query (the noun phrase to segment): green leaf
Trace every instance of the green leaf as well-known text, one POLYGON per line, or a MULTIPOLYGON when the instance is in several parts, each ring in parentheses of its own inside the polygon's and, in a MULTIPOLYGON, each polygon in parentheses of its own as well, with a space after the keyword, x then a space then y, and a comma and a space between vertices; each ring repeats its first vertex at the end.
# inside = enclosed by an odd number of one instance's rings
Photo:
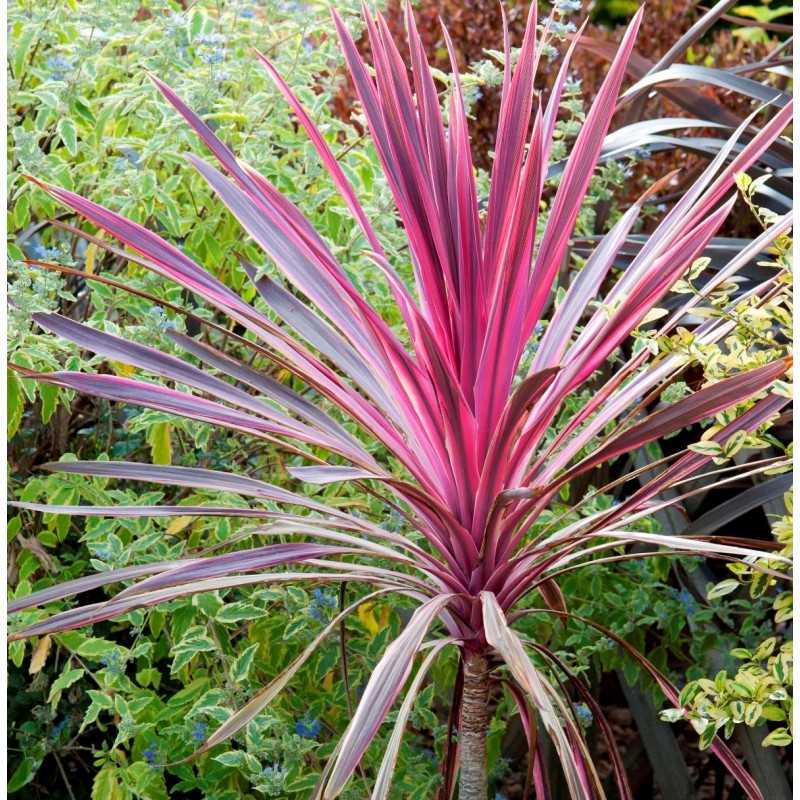
POLYGON ((14 436, 19 426, 21 420, 24 407, 24 403, 19 380, 13 371, 7 370, 7 436, 9 439, 14 436))
POLYGON ((37 97, 42 104, 48 108, 54 111, 58 108, 59 102, 58 96, 53 92, 45 90, 41 90, 37 92, 37 97))
POLYGON ((10 643, 8 650, 10 659, 15 666, 19 668, 23 664, 25 649, 25 643, 22 639, 14 642, 10 643))
POLYGON ((294 793, 305 792, 304 796, 309 796, 308 794, 315 788, 319 780, 319 775, 315 773, 297 776, 299 777, 287 780, 284 787, 285 791, 294 793))
POLYGON ((215 756, 213 760, 226 766, 232 767, 236 767, 240 769, 245 769, 251 773, 260 773, 260 765, 257 759, 244 751, 240 750, 231 751, 215 756))
POLYGON ((216 615, 216 620, 223 624, 231 624, 246 620, 256 619, 264 615, 264 610, 251 604, 242 602, 236 602, 224 606, 216 615))
POLYGON ((711 746, 716 734, 716 728, 712 725, 710 723, 700 735, 698 744, 699 750, 706 750, 711 746))
POLYGON ((736 432, 726 440, 723 450, 725 457, 730 458, 738 452, 743 446, 748 435, 746 431, 741 430, 736 432))
POLYGON ((150 667, 139 671, 136 674, 136 680, 142 687, 152 686, 157 690, 161 681, 161 674, 158 669, 150 667))
POLYGON ((25 64, 27 55, 34 38, 41 28, 36 25, 32 25, 25 29, 17 41, 14 51, 12 66, 14 76, 17 80, 21 79, 25 68, 25 64))
POLYGON ((784 721, 786 718, 786 711, 775 705, 767 705, 762 710, 762 717, 773 722, 778 721, 784 721))
POLYGON ((171 428, 170 423, 164 422, 155 423, 146 436, 151 448, 151 456, 153 464, 170 465, 172 461, 171 428))
POLYGON ((54 712, 60 700, 63 690, 67 688, 73 684, 85 674, 85 670, 78 668, 71 669, 66 668, 61 674, 52 684, 50 690, 47 700, 51 706, 51 710, 54 712))
POLYGON ((723 452, 721 447, 717 442, 704 441, 692 444, 688 446, 688 449, 699 454, 709 456, 718 456, 723 452))
POLYGON ((202 32, 204 25, 204 15, 199 11, 194 11, 190 20, 190 25, 189 36, 192 41, 202 32))
POLYGON ((755 702, 747 703, 745 707, 744 722, 749 726, 755 726, 760 720, 762 712, 762 704, 755 702))
POLYGON ((153 768, 143 761, 136 761, 125 770, 125 783, 132 790, 135 797, 150 800, 168 800, 166 788, 162 771, 153 768))
POLYGON ((93 126, 96 122, 96 120, 90 109, 83 100, 76 98, 71 102, 72 109, 86 121, 93 126))
POLYGON ((196 628, 190 631, 180 642, 173 647, 172 652, 174 656, 171 668, 171 673, 174 674, 187 664, 198 654, 204 652, 210 652, 216 650, 216 644, 208 636, 198 633, 198 629, 196 628))
POLYGON ((261 645, 255 644, 245 649, 234 661, 231 668, 231 680, 237 683, 243 682, 247 677, 252 666, 255 655, 261 645))
POLYGON ((307 625, 307 619, 300 617, 289 622, 285 627, 283 633, 283 640, 288 641, 294 638, 302 631, 306 629, 307 625))
POLYGON ((29 783, 35 775, 37 764, 31 757, 25 757, 14 772, 7 785, 7 792, 10 794, 17 791, 29 783))
POLYGON ((7 526, 7 541, 10 542, 14 539, 19 532, 21 528, 22 521, 20 516, 15 516, 8 519, 7 526))
POLYGON ((77 133, 75 126, 71 119, 65 117, 58 121, 57 130, 59 136, 69 152, 73 157, 77 155, 78 150, 77 133))
POLYGON ((766 4, 760 6, 748 5, 736 6, 732 12, 738 16, 751 18, 759 22, 766 23, 772 22, 775 19, 793 13, 793 7, 789 5, 774 7, 770 4, 766 4))
POLYGON ((105 656, 108 656, 113 650, 117 649, 114 645, 106 640, 98 638, 90 638, 80 643, 75 651, 80 656, 94 660, 98 660, 105 656))
POLYGON ((38 386, 41 402, 41 417, 43 424, 47 424, 50 420, 56 409, 59 395, 59 389, 56 385, 42 383, 38 386))
POLYGON ((775 746, 786 746, 792 744, 792 737, 788 730, 784 727, 773 730, 762 742, 762 747, 775 746))
POLYGON ((17 229, 22 229, 27 225, 30 219, 30 195, 26 192, 18 198, 14 205, 14 224, 17 229))
POLYGON ((762 642, 756 650, 753 658, 757 661, 765 660, 771 656, 774 651, 777 644, 777 638, 773 636, 762 642))
POLYGON ((111 697, 103 692, 95 690, 89 690, 88 693, 91 701, 99 706, 102 710, 108 710, 113 709, 114 703, 111 697))
POLYGON ((727 579, 713 586, 707 593, 707 599, 711 600, 719 598, 736 591, 741 586, 740 582, 735 579, 727 579))
POLYGON ((125 795, 123 788, 117 779, 117 769, 112 766, 107 766, 96 773, 93 783, 91 796, 92 800, 124 800, 125 795))

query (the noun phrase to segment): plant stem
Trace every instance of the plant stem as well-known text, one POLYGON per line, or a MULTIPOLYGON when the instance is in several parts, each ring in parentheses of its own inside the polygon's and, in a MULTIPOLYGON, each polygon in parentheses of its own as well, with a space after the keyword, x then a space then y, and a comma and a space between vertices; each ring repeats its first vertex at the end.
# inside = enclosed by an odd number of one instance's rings
POLYGON ((464 676, 461 715, 459 731, 460 768, 459 777, 459 800, 487 800, 486 741, 488 729, 488 703, 489 683, 487 658, 477 653, 468 653, 464 660, 464 676))

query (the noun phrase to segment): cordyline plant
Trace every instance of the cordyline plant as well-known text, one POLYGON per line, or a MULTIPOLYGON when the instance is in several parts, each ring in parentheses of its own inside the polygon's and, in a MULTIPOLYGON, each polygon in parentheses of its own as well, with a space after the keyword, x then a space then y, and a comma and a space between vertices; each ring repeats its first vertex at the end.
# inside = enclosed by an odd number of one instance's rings
MULTIPOLYGON (((532 85, 549 28, 539 37, 534 3, 514 69, 507 34, 500 124, 485 218, 477 199, 466 117, 452 41, 444 34, 453 67, 447 127, 411 13, 407 12, 412 80, 383 19, 365 14, 374 70, 363 64, 350 33, 334 10, 334 24, 407 239, 414 278, 413 291, 396 274, 330 147, 267 58, 259 57, 308 134, 364 235, 406 324, 402 339, 376 313, 297 208, 231 152, 170 88, 152 79, 216 157, 223 171, 192 155, 188 159, 306 301, 243 262, 271 316, 262 314, 176 248, 145 228, 69 191, 37 182, 51 196, 127 246, 125 251, 94 238, 113 252, 175 281, 251 334, 247 339, 211 322, 207 325, 291 371, 392 454, 392 467, 376 461, 361 442, 323 409, 217 347, 172 330, 170 338, 206 368, 52 314, 36 314, 38 325, 89 350, 170 381, 179 388, 116 375, 63 372, 29 375, 57 386, 199 420, 282 445, 310 462, 289 472, 311 485, 351 480, 384 498, 425 541, 409 537, 313 499, 244 475, 194 468, 102 461, 48 463, 48 470, 236 493, 256 501, 251 509, 200 506, 110 507, 15 505, 64 514, 130 517, 222 515, 270 520, 265 532, 285 541, 217 555, 126 567, 54 586, 10 603, 14 612, 122 581, 141 578, 107 601, 75 607, 27 626, 16 638, 78 628, 188 594, 275 582, 361 582, 376 589, 342 610, 290 666, 223 724, 196 752, 202 753, 242 729, 277 695, 322 641, 360 602, 391 592, 416 600, 418 607, 378 664, 313 796, 328 799, 339 795, 423 655, 401 707, 371 796, 386 798, 404 727, 426 672, 445 647, 458 647, 460 658, 441 794, 450 798, 458 775, 460 800, 485 797, 489 690, 499 671, 517 703, 530 746, 529 780, 539 799, 549 797, 538 727, 552 741, 572 798, 603 797, 603 789, 569 700, 552 674, 568 674, 553 651, 514 632, 513 621, 534 609, 593 626, 636 657, 675 705, 679 696, 669 681, 623 640, 593 621, 569 614, 557 578, 588 563, 635 557, 624 546, 644 543, 659 552, 757 559, 759 552, 743 541, 668 536, 637 531, 637 521, 670 504, 658 495, 685 482, 712 460, 700 447, 647 466, 656 476, 614 507, 533 537, 529 529, 566 483, 603 463, 708 417, 721 419, 709 440, 723 445, 766 426, 788 401, 768 389, 790 366, 782 360, 722 380, 648 414, 647 409, 686 363, 679 355, 654 359, 646 348, 622 361, 610 358, 698 257, 733 207, 733 184, 791 120, 791 103, 738 147, 748 119, 667 214, 620 276, 612 270, 616 256, 655 187, 629 209, 599 243, 560 304, 550 311, 553 286, 612 117, 643 11, 634 16, 562 171, 541 236, 536 233, 559 106, 574 42, 543 106, 532 85), (580 389, 601 366, 612 373, 556 436, 550 430, 567 396, 580 389), (267 500, 295 509, 284 513, 257 507, 267 500), (310 571, 265 571, 300 563, 310 571), (327 463, 308 449, 332 454, 327 463)), ((704 287, 707 294, 788 229, 787 216, 747 247, 704 287)), ((572 681, 595 712, 612 757, 620 797, 632 797, 609 727, 584 684, 572 681)), ((711 747, 751 798, 762 797, 759 788, 722 741, 711 747)), ((734 325, 724 315, 706 320, 693 332, 697 345, 722 340, 734 325)), ((661 324, 661 333, 672 332, 702 295, 690 298, 661 324)), ((749 292, 766 297, 773 285, 768 280, 749 292)))

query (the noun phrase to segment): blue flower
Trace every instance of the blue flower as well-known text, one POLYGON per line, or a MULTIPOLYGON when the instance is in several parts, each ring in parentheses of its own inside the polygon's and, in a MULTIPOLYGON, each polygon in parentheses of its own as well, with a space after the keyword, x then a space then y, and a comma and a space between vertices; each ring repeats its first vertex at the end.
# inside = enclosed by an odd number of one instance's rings
POLYGON ((332 593, 326 591, 319 587, 317 587, 312 592, 314 599, 324 607, 335 608, 337 604, 337 600, 332 593))
POLYGON ((308 612, 313 619, 320 621, 324 620, 327 616, 327 609, 331 609, 337 607, 337 601, 335 595, 318 587, 312 591, 312 600, 309 605, 308 612))
POLYGON ((578 703, 573 706, 577 717, 581 724, 588 727, 593 721, 593 715, 587 704, 583 703, 578 703))
POLYGON ((246 19, 250 19, 254 18, 255 14, 255 10, 251 7, 247 7, 240 10, 239 15, 242 18, 246 19))
POLYGON ((563 37, 568 33, 575 31, 575 26, 572 22, 564 23, 554 20, 550 24, 551 31, 553 35, 559 38, 563 37))
POLYGON ((121 671, 121 665, 119 651, 113 650, 107 655, 105 655, 100 658, 100 664, 113 674, 119 674, 121 671))
POLYGON ((60 251, 56 248, 50 248, 46 247, 39 241, 32 241, 24 246, 30 258, 40 260, 57 259, 60 255, 60 251))
POLYGON ((148 765, 154 766, 157 756, 157 749, 155 744, 151 742, 142 754, 144 758, 148 765))
POLYGON ((679 591, 677 590, 673 590, 673 595, 683 606, 687 617, 691 617, 699 610, 698 605, 694 597, 687 589, 684 588, 679 591))
POLYGON ((223 44, 226 40, 226 35, 219 33, 212 33, 210 34, 204 34, 196 37, 195 41, 200 44, 223 44))
POLYGON ((199 56, 203 62, 207 64, 215 64, 220 62, 224 59, 225 53, 224 48, 216 48, 210 53, 203 53, 199 56))
POLYGON ((61 56, 50 56, 47 60, 47 66, 52 69, 67 69, 71 68, 72 64, 69 60, 66 59, 61 56))
POLYGON ((167 21, 168 26, 171 27, 176 28, 185 26, 187 23, 187 19, 186 15, 178 12, 173 12, 168 16, 167 21))
POLYGON ((46 253, 46 249, 41 243, 37 242, 32 242, 27 247, 28 253, 32 258, 39 259, 44 259, 46 253))
POLYGON ((200 721, 196 721, 193 728, 192 733, 192 737, 195 741, 200 742, 204 741, 206 737, 207 727, 207 723, 200 721))
POLYGON ((73 66, 72 62, 60 56, 49 56, 46 63, 51 72, 51 78, 56 81, 60 81, 64 79, 66 71, 70 70, 73 66))
POLYGON ((122 153, 126 160, 134 167, 138 169, 140 168, 140 156, 138 152, 129 146, 118 146, 118 151, 122 153))
POLYGON ((262 778, 267 782, 268 792, 273 796, 282 790, 287 771, 281 764, 274 764, 265 767, 262 771, 262 778))
POLYGON ((321 724, 319 720, 315 718, 311 718, 307 715, 296 721, 295 730, 298 735, 304 738, 315 738, 321 732, 321 724))

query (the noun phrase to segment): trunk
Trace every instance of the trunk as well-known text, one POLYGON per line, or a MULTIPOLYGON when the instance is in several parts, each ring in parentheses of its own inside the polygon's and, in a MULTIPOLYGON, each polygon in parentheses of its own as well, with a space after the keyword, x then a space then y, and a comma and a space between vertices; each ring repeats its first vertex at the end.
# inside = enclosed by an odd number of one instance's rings
POLYGON ((459 774, 459 800, 487 800, 486 740, 488 729, 488 700, 489 684, 487 659, 483 655, 472 653, 465 656, 461 716, 458 736, 460 769, 459 774))

